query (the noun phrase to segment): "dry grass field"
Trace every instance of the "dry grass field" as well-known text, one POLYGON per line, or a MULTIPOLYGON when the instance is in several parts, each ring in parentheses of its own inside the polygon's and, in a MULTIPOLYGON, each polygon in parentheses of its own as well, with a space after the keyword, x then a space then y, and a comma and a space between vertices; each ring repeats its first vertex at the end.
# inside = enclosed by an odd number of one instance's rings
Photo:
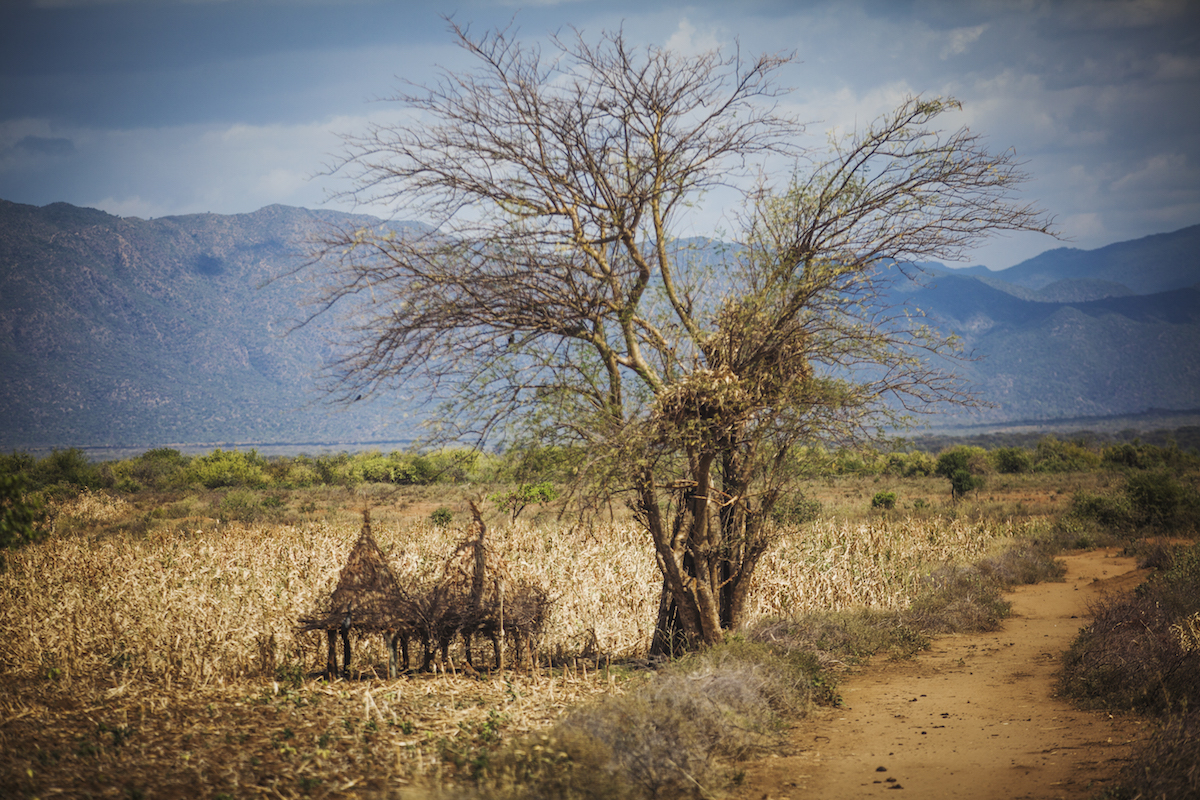
MULTIPOLYGON (((324 667, 324 634, 296 632, 297 622, 327 598, 359 529, 361 508, 371 507, 376 538, 400 582, 434 574, 468 531, 465 496, 443 486, 397 490, 325 488, 268 493, 251 498, 258 514, 229 513, 247 502, 246 490, 117 495, 88 491, 55 506, 53 532, 42 541, 11 553, 0 581, 0 785, 14 797, 302 797, 390 796, 460 781, 487 747, 539 729, 591 696, 622 691, 641 679, 661 582, 648 543, 619 512, 603 526, 585 527, 558 520, 551 508, 510 525, 499 512, 489 516, 489 544, 515 578, 544 586, 552 602, 533 670, 481 673, 465 670, 461 650, 453 648, 447 669, 387 680, 387 654, 380 636, 356 640, 352 679, 328 682, 316 676, 324 667), (455 522, 441 528, 428 521, 431 509, 454 508, 455 522)), ((1102 473, 994 477, 980 496, 951 507, 945 479, 830 478, 808 487, 824 511, 817 520, 789 529, 756 573, 755 618, 854 607, 899 608, 909 603, 921 575, 941 565, 974 561, 1016 537, 1040 535, 1078 489, 1099 490, 1107 479, 1102 473), (897 506, 886 513, 871 508, 871 497, 882 489, 897 493, 897 506)))

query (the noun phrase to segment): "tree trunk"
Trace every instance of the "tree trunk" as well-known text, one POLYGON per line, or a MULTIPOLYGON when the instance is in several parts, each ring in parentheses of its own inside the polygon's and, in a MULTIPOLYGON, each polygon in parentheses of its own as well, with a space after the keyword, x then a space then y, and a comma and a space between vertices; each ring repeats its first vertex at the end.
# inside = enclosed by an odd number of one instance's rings
POLYGON ((723 632, 743 625, 747 610, 750 585, 759 562, 770 544, 764 524, 777 498, 777 489, 762 494, 756 509, 748 498, 751 479, 743 467, 747 459, 731 445, 721 456, 721 491, 715 491, 711 473, 714 458, 698 458, 693 463, 694 485, 682 494, 676 526, 676 550, 681 550, 679 591, 674 581, 665 578, 660 596, 659 613, 651 650, 654 655, 677 655, 680 651, 719 641, 723 632), (713 495, 719 495, 725 500, 715 515, 711 509, 713 495), (690 629, 684 620, 695 618, 695 627, 690 629))

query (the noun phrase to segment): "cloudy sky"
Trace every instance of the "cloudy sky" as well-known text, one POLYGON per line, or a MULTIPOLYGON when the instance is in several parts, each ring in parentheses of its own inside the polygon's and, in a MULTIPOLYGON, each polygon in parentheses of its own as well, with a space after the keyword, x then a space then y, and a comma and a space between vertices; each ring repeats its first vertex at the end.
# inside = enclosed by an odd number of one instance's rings
MULTIPOLYGON (((428 81, 439 67, 464 67, 442 14, 481 31, 513 22, 523 39, 538 40, 568 25, 593 33, 622 26, 628 39, 694 52, 713 47, 798 54, 782 78, 793 90, 786 103, 808 126, 812 146, 821 146, 828 130, 863 125, 910 94, 955 95, 965 107, 944 122, 984 133, 994 149, 1014 148, 1033 176, 1024 193, 1055 215, 1069 246, 1089 248, 1200 223, 1200 4, 1191 0, 966 1, 804 2, 797 0, 699 0, 689 3, 617 0, 410 2, 406 0, 0 0, 0 199, 39 205, 63 201, 126 216, 152 217, 199 212, 241 213, 272 203, 350 209, 329 196, 347 187, 323 170, 339 153, 339 134, 359 132, 367 122, 395 119, 398 109, 384 100, 404 81, 428 81)), ((973 254, 972 261, 1001 269, 1062 243, 1030 234, 999 239, 973 254)), ((694 234, 719 224, 722 208, 697 211, 694 234)))

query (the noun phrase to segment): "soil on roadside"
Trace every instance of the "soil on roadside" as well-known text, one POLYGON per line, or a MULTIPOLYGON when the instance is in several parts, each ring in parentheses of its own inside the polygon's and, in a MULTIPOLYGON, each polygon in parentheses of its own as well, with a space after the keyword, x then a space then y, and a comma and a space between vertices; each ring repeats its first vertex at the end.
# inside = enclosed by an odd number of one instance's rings
POLYGON ((791 731, 789 754, 747 764, 744 782, 734 796, 740 800, 756 800, 920 797, 924 800, 971 798, 978 800, 1016 800, 1020 798, 1090 798, 1111 784, 1147 727, 1135 716, 1080 710, 1056 695, 1056 674, 1062 654, 1088 619, 1089 605, 1104 595, 1131 591, 1149 572, 1137 569, 1135 560, 1110 549, 1067 555, 1065 581, 1020 587, 1008 595, 1014 610, 999 632, 939 637, 928 651, 907 662, 879 659, 847 676, 840 688, 844 707, 823 710, 791 731))

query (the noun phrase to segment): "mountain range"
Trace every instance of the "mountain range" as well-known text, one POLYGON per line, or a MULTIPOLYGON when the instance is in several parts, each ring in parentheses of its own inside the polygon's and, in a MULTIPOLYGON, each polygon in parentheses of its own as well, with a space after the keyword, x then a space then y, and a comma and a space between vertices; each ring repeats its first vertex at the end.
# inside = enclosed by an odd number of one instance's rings
MULTIPOLYGON (((316 287, 289 273, 304 260, 305 243, 329 223, 384 224, 376 218, 277 205, 240 215, 201 214, 145 220, 59 203, 37 208, 0 200, 0 446, 0 451, 69 447, 252 443, 346 443, 405 440, 415 435, 420 409, 407 398, 375 398, 343 407, 330 405, 317 387, 338 320, 326 317, 296 329, 316 287)), ((1200 225, 1094 250, 1054 249, 1003 271, 926 264, 921 282, 897 288, 896 298, 924 310, 932 324, 959 333, 974 359, 957 365, 990 407, 940 416, 935 423, 998 423, 1200 408, 1200 225)))

